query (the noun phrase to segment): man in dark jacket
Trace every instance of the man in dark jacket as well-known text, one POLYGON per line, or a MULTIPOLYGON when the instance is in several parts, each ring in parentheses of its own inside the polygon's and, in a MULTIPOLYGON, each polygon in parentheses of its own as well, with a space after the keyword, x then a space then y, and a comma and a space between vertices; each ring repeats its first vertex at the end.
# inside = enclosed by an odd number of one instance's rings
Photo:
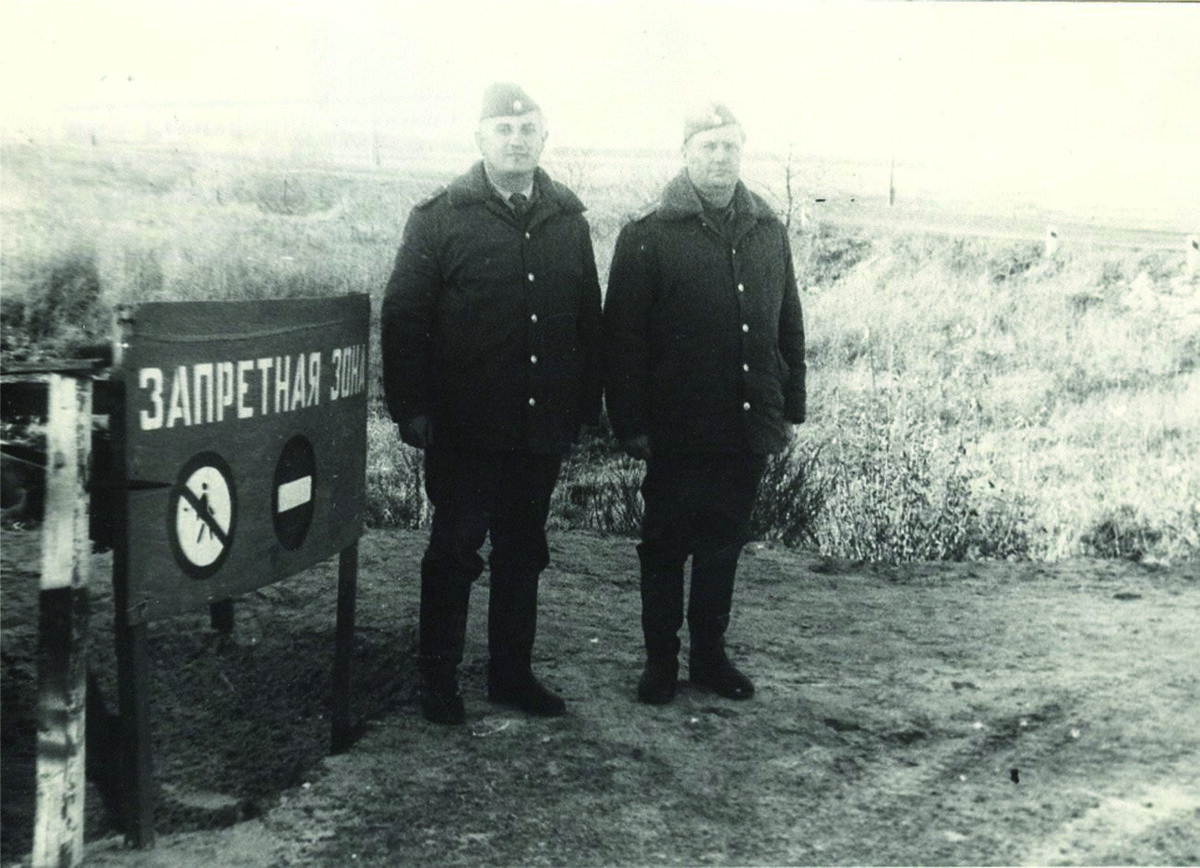
POLYGON ((589 230, 579 198, 537 166, 547 133, 540 109, 519 86, 498 83, 486 91, 476 139, 483 161, 411 211, 382 306, 383 378, 389 411, 406 443, 425 450, 426 489, 434 508, 430 539, 421 567, 419 646, 423 714, 434 723, 462 723, 466 716, 457 681, 457 667, 462 662, 470 588, 483 569, 480 547, 491 536, 488 629, 488 698, 545 717, 564 713, 564 701, 537 680, 531 670, 539 576, 550 561, 544 525, 562 461, 583 425, 598 424, 601 390, 599 347, 602 303, 589 230))
POLYGON ((639 700, 657 705, 671 701, 677 688, 679 632, 684 620, 684 563, 692 556, 692 570, 686 617, 690 635, 689 674, 691 682, 734 700, 752 697, 754 686, 726 657, 724 638, 730 617, 736 568, 768 455, 782 450, 805 415, 805 371, 803 323, 787 232, 765 202, 739 181, 743 130, 726 106, 714 102, 684 121, 684 170, 667 185, 657 205, 624 227, 617 242, 605 301, 606 403, 613 430, 627 453, 648 463, 642 487, 645 509, 640 546, 642 617, 647 663, 638 685, 639 700))

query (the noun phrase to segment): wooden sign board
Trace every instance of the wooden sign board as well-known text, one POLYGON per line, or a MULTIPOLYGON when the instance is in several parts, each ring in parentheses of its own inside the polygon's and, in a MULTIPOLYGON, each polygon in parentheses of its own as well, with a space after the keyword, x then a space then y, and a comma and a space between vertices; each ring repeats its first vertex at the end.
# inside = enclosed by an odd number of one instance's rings
POLYGON ((131 308, 122 318, 119 373, 123 395, 121 419, 114 419, 114 439, 123 480, 125 540, 128 562, 124 600, 129 625, 169 616, 271 584, 336 554, 353 544, 361 534, 365 500, 367 374, 370 307, 366 294, 333 298, 259 301, 150 303, 131 308))

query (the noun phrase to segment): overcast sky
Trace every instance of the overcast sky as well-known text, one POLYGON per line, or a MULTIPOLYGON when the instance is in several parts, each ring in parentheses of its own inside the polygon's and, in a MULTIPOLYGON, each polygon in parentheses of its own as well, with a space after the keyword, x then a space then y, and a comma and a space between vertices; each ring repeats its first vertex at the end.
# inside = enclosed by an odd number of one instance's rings
POLYGON ((1103 185, 1200 209, 1200 5, 1112 3, 807 3, 758 0, 572 0, 568 2, 381 2, 157 0, 153 2, 0 0, 0 82, 4 128, 36 129, 81 110, 113 105, 133 117, 132 106, 251 105, 250 115, 269 119, 278 105, 323 123, 375 122, 398 134, 469 143, 484 85, 495 79, 520 81, 549 114, 553 145, 677 147, 684 108, 701 97, 721 97, 741 117, 753 148, 865 159, 970 167, 974 174, 1066 188, 1103 185))

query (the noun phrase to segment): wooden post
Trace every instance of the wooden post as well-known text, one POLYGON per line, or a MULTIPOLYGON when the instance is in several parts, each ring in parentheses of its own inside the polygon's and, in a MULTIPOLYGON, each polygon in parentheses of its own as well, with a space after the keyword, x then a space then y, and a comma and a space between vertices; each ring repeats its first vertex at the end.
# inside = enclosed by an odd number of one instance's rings
POLYGON ((1057 254, 1060 244, 1060 240, 1057 228, 1052 225, 1047 227, 1045 234, 1044 249, 1044 257, 1049 258, 1053 257, 1057 254))
POLYGON ((147 627, 144 621, 131 623, 129 608, 129 572, 128 491, 118 498, 114 518, 116 527, 113 553, 114 631, 118 697, 118 750, 119 754, 118 783, 125 840, 128 845, 140 849, 154 847, 154 820, 153 746, 151 740, 151 729, 147 627))
MULTIPOLYGON (((114 499, 112 520, 113 552, 112 578, 114 601, 114 643, 117 673, 118 713, 118 750, 120 761, 117 773, 121 812, 126 844, 136 848, 151 848, 154 844, 154 788, 146 621, 130 617, 130 490, 127 486, 125 461, 128 433, 126 429, 124 380, 118 377, 113 388, 114 410, 111 417, 114 465, 108 472, 120 482, 120 496, 114 499)), ((126 365, 126 355, 132 339, 133 321, 130 309, 120 308, 113 324, 113 369, 119 371, 126 365)))
POLYGON ((88 612, 87 598, 91 556, 86 485, 91 444, 92 390, 90 377, 55 374, 49 376, 45 513, 42 534, 42 564, 40 585, 38 649, 39 715, 37 754, 37 795, 32 866, 74 866, 82 864, 85 796, 86 668, 88 612))
POLYGON ((154 809, 153 754, 152 750, 146 622, 130 624, 126 610, 119 606, 115 614, 115 641, 117 658, 121 769, 120 789, 126 842, 131 846, 140 849, 152 848, 155 842, 154 809))
POLYGON ((338 753, 349 747, 352 739, 353 727, 351 709, 352 701, 352 678, 358 560, 358 541, 340 551, 339 560, 338 595, 334 667, 333 671, 331 719, 332 723, 331 752, 338 753))

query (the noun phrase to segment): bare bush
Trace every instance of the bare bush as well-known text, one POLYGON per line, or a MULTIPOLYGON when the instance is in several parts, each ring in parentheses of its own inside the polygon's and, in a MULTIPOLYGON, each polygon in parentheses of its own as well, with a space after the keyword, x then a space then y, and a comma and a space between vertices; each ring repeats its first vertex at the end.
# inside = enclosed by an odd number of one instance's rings
POLYGON ((106 339, 110 329, 110 310, 101 297, 101 284, 95 248, 79 247, 56 253, 32 266, 17 282, 24 285, 24 291, 15 297, 7 292, 3 303, 4 355, 6 359, 26 359, 70 356, 80 348, 106 339))
POLYGON ((812 231, 801 234, 793 252, 796 261, 797 279, 802 287, 827 286, 837 282, 845 276, 857 265, 867 259, 872 250, 872 241, 860 232, 840 228, 828 223, 818 223, 812 231))
POLYGON ((396 527, 415 529, 427 526, 433 511, 424 490, 424 453, 401 442, 396 428, 380 405, 374 405, 369 415, 367 432, 368 446, 365 523, 371 527, 396 527))
POLYGON ((787 546, 816 546, 818 542, 818 522, 825 507, 829 482, 819 472, 821 446, 794 439, 784 453, 771 457, 763 478, 751 518, 751 533, 754 539, 780 542, 787 546))
POLYGON ((854 408, 843 420, 842 431, 824 454, 820 468, 826 491, 825 510, 817 532, 822 553, 858 560, 887 563, 1017 557, 1029 555, 1024 502, 980 495, 979 479, 965 464, 965 449, 937 431, 935 421, 909 418, 885 401, 876 401, 854 408))

